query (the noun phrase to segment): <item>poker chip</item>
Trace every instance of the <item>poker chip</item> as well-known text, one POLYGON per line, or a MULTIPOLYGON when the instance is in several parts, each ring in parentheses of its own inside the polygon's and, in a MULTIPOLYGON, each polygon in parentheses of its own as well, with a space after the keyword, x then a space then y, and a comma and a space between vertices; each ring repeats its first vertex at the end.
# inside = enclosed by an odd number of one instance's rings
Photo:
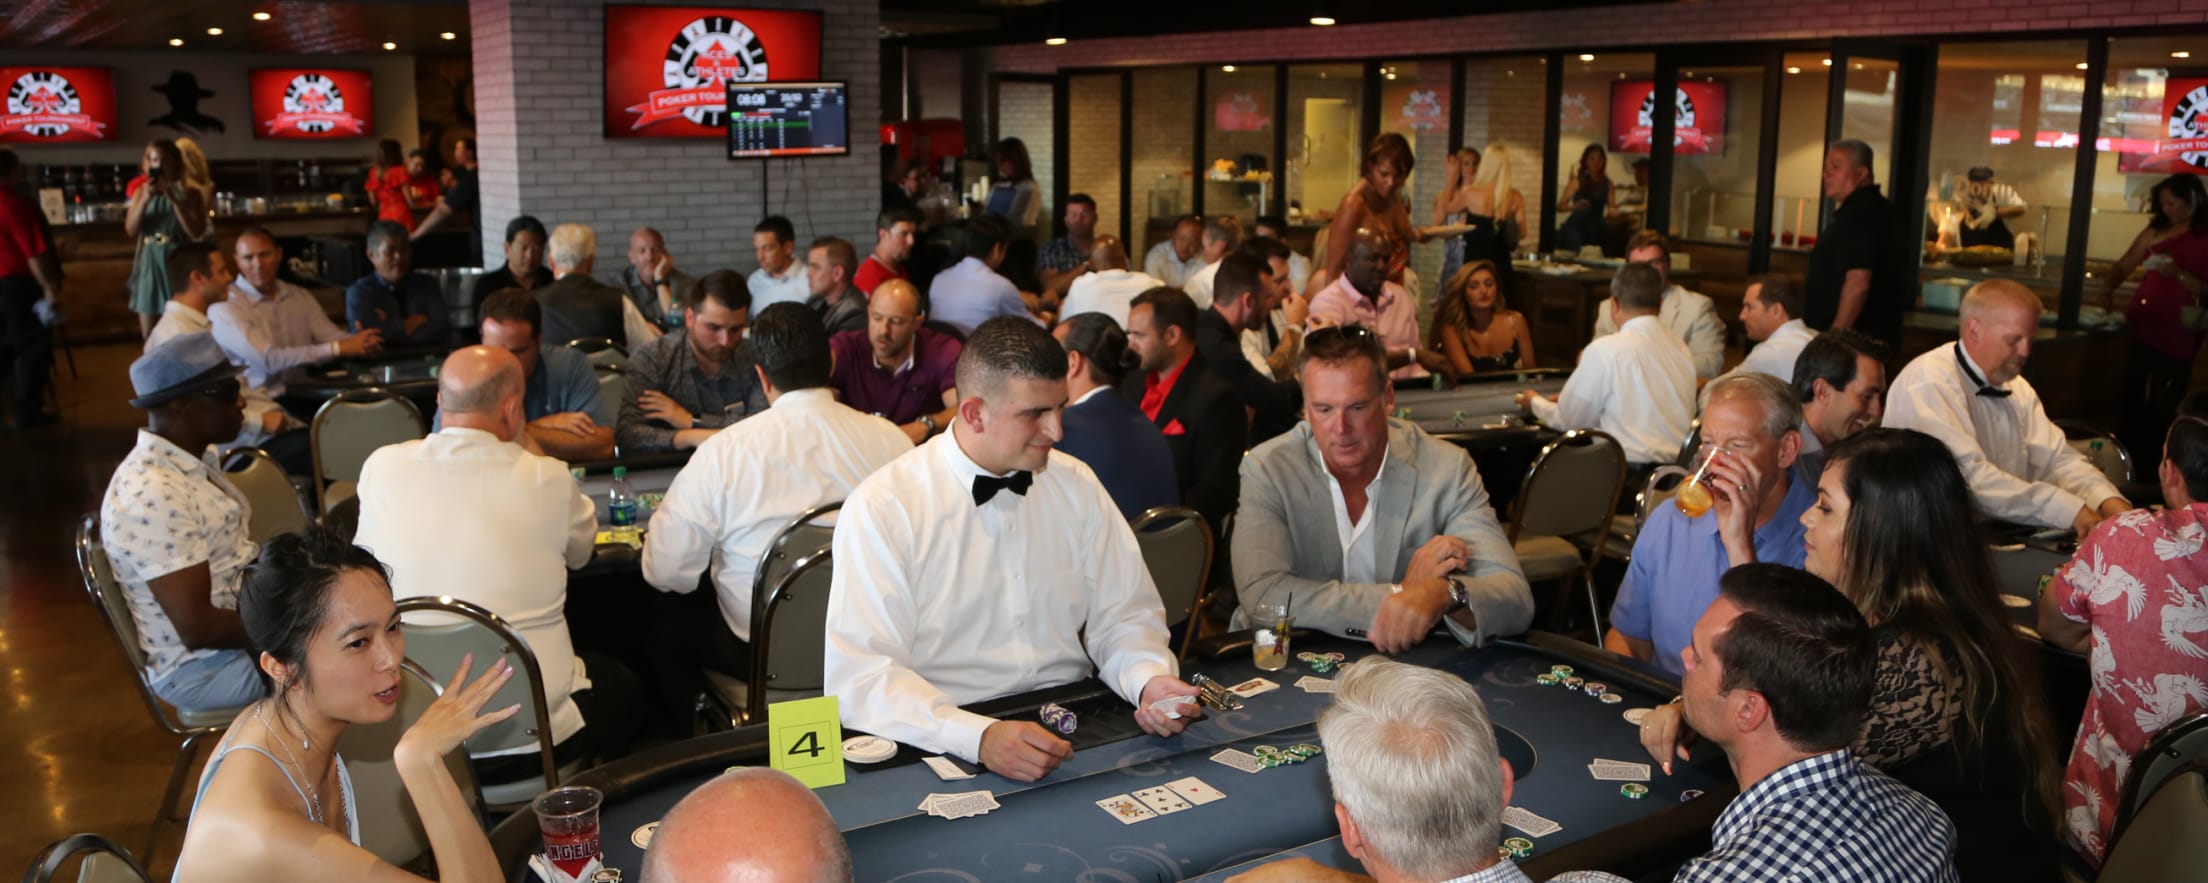
POLYGON ((1653 710, 1649 708, 1636 708, 1627 710, 1623 714, 1624 720, 1631 725, 1638 726, 1642 725, 1645 719, 1653 710))
POLYGON ((877 763, 888 760, 895 755, 897 748, 896 743, 879 737, 871 736, 856 736, 844 741, 842 751, 845 758, 854 762, 865 764, 877 763))
POLYGON ((1508 859, 1512 858, 1509 847, 1498 845, 1497 851, 1498 853, 1498 859, 1508 859))
POLYGON ((1521 837, 1512 837, 1503 841, 1501 845, 1510 858, 1521 859, 1530 857, 1535 845, 1528 839, 1521 837))
POLYGON ((1999 596, 2001 601, 2008 607, 2021 609, 2031 607, 2033 602, 2029 599, 2015 595, 2003 594, 1999 596))
POLYGON ((1705 793, 1702 790, 1692 789, 1681 792, 1680 798, 1680 802, 1684 803, 1700 797, 1705 793))
POLYGON ((1557 664, 1552 666, 1551 671, 1561 678, 1573 675, 1575 670, 1572 666, 1563 664, 1557 664))
POLYGON ((1627 798, 1641 799, 1646 797, 1649 790, 1647 786, 1639 783, 1629 782, 1620 786, 1620 793, 1627 798))
POLYGON ((1571 690, 1577 691, 1582 689, 1585 684, 1585 680, 1576 676, 1567 676, 1563 681, 1563 686, 1571 690))
POLYGON ((1599 697, 1605 695, 1608 689, 1608 685, 1601 682, 1586 682, 1582 688, 1585 693, 1591 696, 1599 697))
POLYGON ((661 822, 654 821, 639 827, 633 831, 630 839, 633 845, 639 849, 647 849, 649 844, 661 822))
POLYGON ((1287 748, 1286 753, 1296 754, 1306 759, 1322 754, 1322 749, 1315 745, 1306 743, 1300 743, 1287 748))
POLYGON ((1324 658, 1322 654, 1312 651, 1305 651, 1297 654, 1297 659, 1307 663, 1314 662, 1324 658))
POLYGON ((1624 698, 1621 694, 1613 693, 1603 693, 1597 697, 1599 701, 1605 704, 1619 704, 1623 702, 1624 698))
POLYGON ((1078 727, 1078 717, 1069 710, 1055 703, 1047 703, 1039 708, 1039 718, 1043 724, 1062 735, 1072 735, 1078 727))
POLYGON ((1537 684, 1544 686, 1553 686, 1557 685, 1561 682, 1561 678, 1553 672, 1546 672, 1537 675, 1535 679, 1537 684))

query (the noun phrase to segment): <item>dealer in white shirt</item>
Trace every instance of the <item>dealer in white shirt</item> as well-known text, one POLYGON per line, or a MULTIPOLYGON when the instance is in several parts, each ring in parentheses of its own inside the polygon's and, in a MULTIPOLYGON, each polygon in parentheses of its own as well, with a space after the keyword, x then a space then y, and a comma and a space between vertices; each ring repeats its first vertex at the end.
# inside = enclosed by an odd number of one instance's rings
POLYGON ((772 538, 797 515, 817 506, 844 500, 866 477, 913 448, 910 439, 891 422, 841 404, 829 388, 831 361, 828 335, 816 316, 802 304, 786 302, 766 308, 749 326, 748 342, 769 408, 718 433, 703 443, 672 483, 652 519, 641 566, 645 581, 664 591, 689 594, 709 567, 724 621, 736 640, 749 643, 756 568, 772 538))
POLYGON ((270 233, 255 226, 238 234, 234 247, 238 276, 230 286, 230 296, 206 310, 214 338, 233 362, 243 365, 248 384, 279 398, 285 391, 281 373, 295 366, 316 364, 340 357, 375 355, 382 350, 381 331, 372 327, 353 334, 340 329, 311 293, 278 278, 284 254, 270 233))
POLYGON ((2100 470, 2069 444, 2063 432, 2048 418, 2032 385, 2020 376, 2027 361, 2041 308, 2040 297, 2018 282, 1993 279, 1971 287, 1960 306, 1961 336, 1954 345, 1938 347, 1915 358, 1893 379, 1883 420, 1886 427, 1918 430, 1940 439, 1954 455, 1980 509, 1990 518, 2055 529, 2075 528, 2081 535, 2104 519, 2134 508, 2100 470))
POLYGON ((1656 269, 1644 264, 1628 264, 1611 280, 1612 297, 1603 303, 1619 333, 1593 340, 1582 351, 1579 362, 1554 402, 1530 389, 1520 393, 1515 401, 1546 425, 1559 431, 1588 428, 1599 429, 1617 439, 1630 463, 1643 465, 1669 462, 1676 458, 1694 417, 1696 392, 1693 362, 1685 344, 1657 318, 1663 282, 1656 269))
MULTIPOLYGON (((1749 280, 1739 316, 1748 336, 1756 345, 1740 363, 1720 377, 1752 372, 1768 375, 1791 384, 1796 363, 1802 351, 1818 334, 1800 318, 1805 303, 1803 288, 1788 275, 1774 273, 1756 276, 1749 280)), ((1707 399, 1705 384, 1703 400, 1707 399)))
POLYGON ((949 430, 894 461, 860 484, 841 511, 833 540, 834 572, 827 614, 823 692, 838 697, 844 725, 926 750, 959 756, 1019 782, 1041 779, 1071 755, 1071 745, 1034 721, 997 720, 959 708, 984 700, 1078 681, 1094 673, 1136 708, 1135 721, 1153 736, 1174 736, 1198 713, 1194 700, 1175 704, 1176 720, 1149 705, 1167 697, 1192 697, 1198 691, 1178 678, 1162 606, 1129 526, 1092 472, 1079 461, 1054 449, 1066 400, 1067 355, 1045 330, 1023 319, 1002 317, 984 322, 967 340, 957 366, 958 409, 949 430))
MULTIPOLYGON (((1663 280, 1662 302, 1656 315, 1660 323, 1669 329, 1685 343, 1691 355, 1695 377, 1708 380, 1722 373, 1725 354, 1725 328, 1710 297, 1673 283, 1669 278, 1670 258, 1668 238, 1658 231, 1645 230, 1634 235, 1628 244, 1627 263, 1646 263, 1655 268, 1663 280)), ((1597 306, 1593 337, 1598 339, 1620 331, 1620 321, 1612 318, 1608 300, 1597 306)))

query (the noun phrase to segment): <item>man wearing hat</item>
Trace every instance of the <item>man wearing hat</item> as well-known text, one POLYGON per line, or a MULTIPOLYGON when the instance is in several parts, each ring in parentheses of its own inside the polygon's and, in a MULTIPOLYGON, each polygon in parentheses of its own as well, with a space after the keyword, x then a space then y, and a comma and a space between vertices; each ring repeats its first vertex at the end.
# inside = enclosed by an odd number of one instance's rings
POLYGON ((1967 171, 1967 184, 1956 196, 1965 212, 1959 233, 1961 246, 1968 247, 1985 245, 2014 248, 2016 238, 2004 221, 2026 214, 2026 203, 2012 186, 1994 180, 1995 172, 1991 167, 1977 166, 1967 171))
POLYGON ((136 445, 116 469, 101 505, 100 535, 128 604, 154 692, 182 710, 234 709, 262 697, 262 688, 236 607, 242 572, 258 553, 248 536, 249 504, 212 460, 211 446, 237 437, 243 422, 242 380, 210 333, 181 334, 155 347, 130 366, 132 406, 147 412, 151 428, 139 430, 136 445))

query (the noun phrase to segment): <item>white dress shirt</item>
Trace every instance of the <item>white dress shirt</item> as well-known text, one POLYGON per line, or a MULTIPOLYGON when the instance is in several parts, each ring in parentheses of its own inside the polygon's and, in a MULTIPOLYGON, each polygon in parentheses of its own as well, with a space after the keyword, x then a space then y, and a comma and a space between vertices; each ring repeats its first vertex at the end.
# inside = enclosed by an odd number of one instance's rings
MULTIPOLYGON (((1739 364, 1718 379, 1751 372, 1765 374, 1791 385, 1795 364, 1801 352, 1818 333, 1799 319, 1791 319, 1775 329, 1767 339, 1757 344, 1739 364)), ((1707 393, 1713 384, 1703 386, 1700 398, 1706 403, 1707 393)))
MULTIPOLYGON (((594 504, 580 492, 566 464, 474 428, 446 427, 425 438, 387 446, 375 451, 362 466, 358 488, 360 511, 355 543, 374 553, 388 568, 394 597, 449 596, 488 608, 517 629, 537 657, 556 741, 565 741, 585 724, 570 695, 591 685, 574 651, 564 611, 568 571, 590 561, 597 524, 594 504)), ((439 625, 451 620, 434 614, 409 617, 410 622, 439 625)), ((495 754, 535 752, 533 744, 495 754)))
POLYGON ((1193 255, 1186 261, 1181 260, 1174 251, 1172 242, 1168 240, 1156 244, 1147 252, 1143 264, 1143 272, 1169 286, 1181 287, 1193 274, 1205 265, 1200 253, 1193 255))
POLYGON ((674 480, 652 518, 641 567, 645 581, 664 591, 687 594, 697 588, 699 575, 710 569, 724 620, 737 639, 750 641, 754 575, 768 541, 798 514, 812 507, 845 499, 867 476, 913 447, 908 437, 887 420, 845 407, 825 388, 784 392, 765 411, 726 428, 702 444, 674 480))
MULTIPOLYGON (((284 412, 273 396, 247 380, 240 392, 245 404, 240 433, 235 439, 217 446, 224 454, 233 448, 259 446, 274 435, 266 430, 265 416, 271 412, 284 414, 278 432, 304 426, 297 419, 284 412)), ((162 316, 149 332, 144 349, 148 352, 178 336, 195 333, 209 333, 214 330, 208 315, 179 301, 171 299, 164 304, 162 316)), ((235 355, 228 355, 233 364, 240 362, 235 355)))
POLYGON ((1151 678, 1177 674, 1159 597, 1127 522, 1090 469, 1072 456, 1054 450, 1025 495, 1000 490, 985 506, 973 503, 973 480, 986 473, 959 448, 956 426, 875 472, 852 493, 835 528, 833 582, 827 617, 824 693, 838 696, 844 725, 917 747, 977 762, 982 732, 996 720, 957 708, 961 705, 1080 680, 1099 667, 1101 679, 1128 701, 1138 703, 1151 678))
POLYGON ((1133 299, 1145 291, 1166 285, 1161 281, 1145 273, 1121 269, 1085 273, 1072 282, 1062 303, 1059 318, 1061 322, 1083 313, 1098 312, 1112 317, 1124 330, 1133 299))
POLYGON ((781 275, 770 274, 763 266, 754 270, 747 278, 747 287, 752 299, 749 315, 757 316, 767 307, 776 303, 787 302, 806 303, 812 296, 804 260, 793 260, 781 275))
POLYGON ((1643 315, 1631 319, 1615 334, 1588 343, 1556 402, 1537 395, 1532 400, 1532 412, 1545 424, 1560 431, 1595 427, 1617 438, 1630 462, 1639 464, 1669 462, 1676 457, 1693 418, 1695 401, 1694 364, 1685 344, 1656 317, 1643 315))
POLYGON ((1347 511, 1346 495, 1338 479, 1313 444, 1311 454, 1327 484, 1333 509, 1337 538, 1341 548, 1343 567, 1341 581, 1345 583, 1366 584, 1383 582, 1378 567, 1378 554, 1372 529, 1381 480, 1387 465, 1384 454, 1379 468, 1364 489, 1367 505, 1354 521, 1347 511))
POLYGON ((1209 263, 1189 276, 1182 288, 1195 302, 1199 309, 1207 308, 1212 304, 1215 279, 1223 260, 1209 263))
MULTIPOLYGON (((1725 326, 1717 314, 1712 299, 1673 283, 1664 292, 1658 317, 1662 324, 1672 330, 1689 347, 1696 378, 1715 378, 1723 369, 1725 350, 1725 326)), ((1617 332, 1619 328, 1612 317, 1611 299, 1606 298, 1597 305, 1593 337, 1600 338, 1617 332)))
POLYGON ((2097 508, 2105 499, 2122 495, 2104 474, 2068 443, 2064 434, 2046 415, 2034 388, 2020 376, 2001 386, 2011 394, 2005 398, 1978 395, 1979 384, 1964 374, 1964 363, 1982 379, 1985 375, 1959 345, 1949 344, 1918 355, 1893 380, 1883 421, 1884 426, 1917 430, 1936 437, 1951 450, 1983 513, 1991 518, 2055 529, 2071 527, 2080 508, 2097 508))
POLYGON ((229 299, 211 306, 207 312, 215 339, 234 363, 244 366, 248 382, 275 397, 284 394, 281 373, 294 366, 318 363, 337 357, 339 342, 351 336, 332 321, 312 294, 279 279, 269 292, 263 293, 242 276, 233 283, 229 299))

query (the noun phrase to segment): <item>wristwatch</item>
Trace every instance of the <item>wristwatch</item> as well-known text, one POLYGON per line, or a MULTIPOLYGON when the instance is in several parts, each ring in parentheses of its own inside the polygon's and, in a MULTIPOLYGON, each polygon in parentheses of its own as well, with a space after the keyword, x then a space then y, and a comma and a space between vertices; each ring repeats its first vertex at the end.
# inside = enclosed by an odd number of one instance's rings
POLYGON ((1444 615, 1451 614, 1468 607, 1470 602, 1469 593, 1464 585, 1452 579, 1446 581, 1449 587, 1450 606, 1444 610, 1444 615))
POLYGON ((932 415, 924 414, 917 419, 922 424, 931 435, 939 431, 939 426, 932 415))

